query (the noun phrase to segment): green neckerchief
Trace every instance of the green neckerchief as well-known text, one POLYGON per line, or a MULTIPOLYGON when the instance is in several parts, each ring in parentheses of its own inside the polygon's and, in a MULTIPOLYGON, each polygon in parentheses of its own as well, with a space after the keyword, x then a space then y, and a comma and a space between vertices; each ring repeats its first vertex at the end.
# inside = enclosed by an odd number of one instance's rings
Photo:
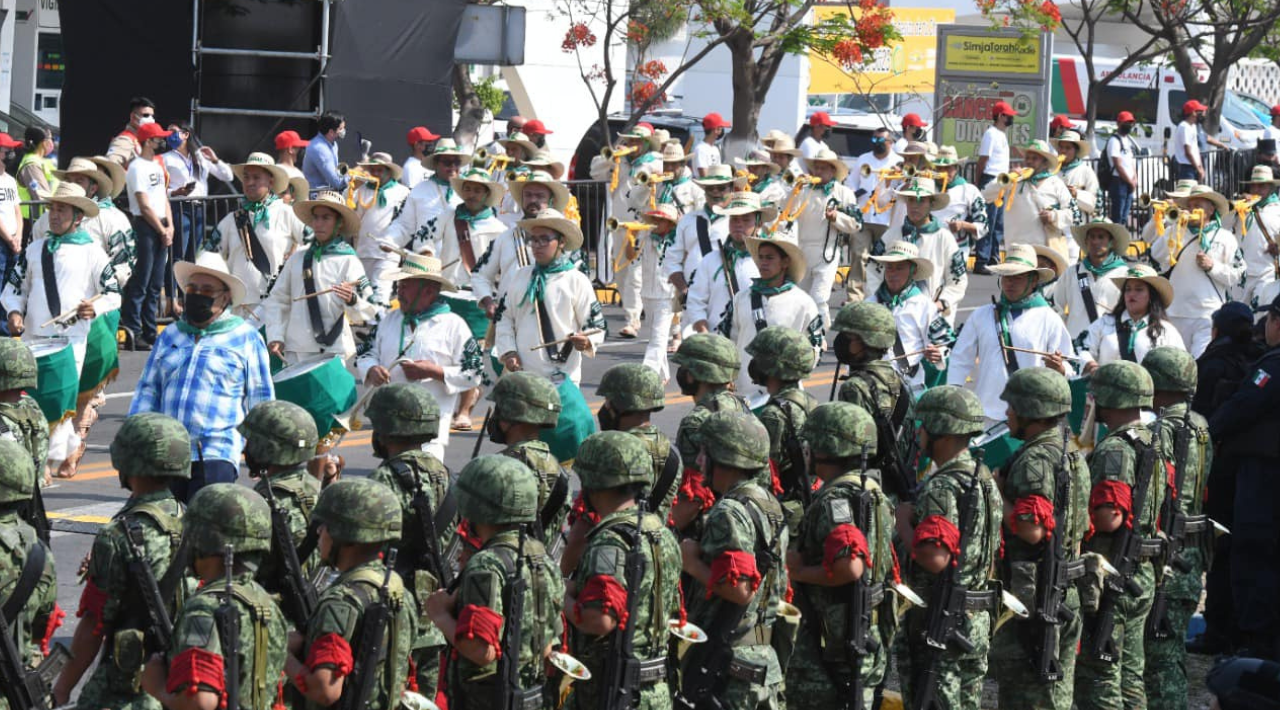
MULTIPOLYGON (((1140 320, 1135 320, 1130 316, 1129 323, 1128 347, 1127 352, 1136 355, 1136 343, 1139 332, 1147 328, 1148 324, 1146 316, 1140 320)), ((1124 315, 1128 315, 1127 310, 1124 315)))
POLYGON ((523 305, 528 301, 541 302, 545 293, 548 276, 554 274, 572 270, 574 266, 570 259, 562 253, 546 266, 540 266, 535 263, 531 277, 525 293, 518 305, 523 305))
POLYGON ((876 292, 876 298, 878 302, 892 310, 904 303, 911 298, 922 293, 917 283, 913 280, 907 287, 897 294, 891 294, 888 290, 887 284, 883 283, 879 286, 876 292))
POLYGON ((1256 211, 1275 203, 1280 202, 1280 192, 1274 191, 1258 201, 1253 208, 1247 211, 1245 217, 1245 226, 1246 230, 1252 227, 1255 217, 1256 211))
POLYGON ((783 284, 776 286, 770 286, 766 284, 762 278, 753 278, 750 289, 752 293, 758 293, 765 297, 770 297, 790 290, 796 285, 788 277, 784 276, 783 284))
POLYGON ((1081 165, 1083 161, 1079 158, 1073 161, 1062 166, 1060 172, 1065 173, 1069 172, 1073 170, 1077 167, 1081 165))
POLYGON ((1213 219, 1206 222, 1202 220, 1201 224, 1197 226, 1188 226, 1189 232, 1198 238, 1199 246, 1201 253, 1207 253, 1213 242, 1209 235, 1216 235, 1217 230, 1221 229, 1221 222, 1219 217, 1215 211, 1213 219))
POLYGON ((752 190, 756 193, 763 193, 763 191, 778 180, 777 175, 770 174, 759 180, 754 186, 752 190))
POLYGON ((1008 300, 1002 293, 999 299, 998 308, 1002 314, 1006 314, 1010 311, 1021 311, 1039 307, 1048 307, 1048 302, 1038 290, 1025 297, 1015 301, 1008 300))
POLYGON ((56 253, 59 247, 63 244, 71 244, 78 245, 91 244, 92 240, 86 232, 82 229, 77 229, 60 236, 55 235, 51 232, 46 232, 46 248, 51 254, 56 253))
POLYGON ((275 194, 269 194, 266 198, 259 202, 252 202, 245 199, 241 201, 241 208, 251 215, 251 224, 255 228, 268 218, 268 207, 273 203, 279 199, 275 194))
POLYGON ((655 230, 650 230, 649 233, 650 238, 658 249, 659 258, 665 255, 665 251, 675 242, 676 230, 673 228, 665 234, 660 234, 655 230))
POLYGON ((908 220, 904 220, 901 230, 903 239, 913 244, 918 243, 922 235, 931 234, 937 232, 942 226, 935 216, 931 213, 928 221, 922 226, 917 226, 913 224, 908 220))
POLYGON ((706 202, 703 209, 704 213, 707 217, 709 222, 713 223, 719 219, 724 217, 723 216, 715 212, 710 204, 706 202))
POLYGON ((713 280, 724 271, 724 263, 727 261, 731 268, 736 269, 736 265, 741 259, 750 258, 750 254, 744 247, 740 247, 731 239, 726 239, 721 248, 726 258, 721 260, 721 264, 712 275, 713 280))
POLYGON ((309 248, 311 254, 313 259, 318 262, 325 256, 352 255, 356 255, 355 250, 344 240, 340 237, 335 235, 326 244, 321 244, 317 241, 313 241, 309 248))
POLYGON ((399 184, 397 180, 391 179, 380 185, 377 189, 377 206, 380 208, 386 207, 387 201, 386 191, 390 188, 399 184))
POLYGON ((429 179, 438 185, 444 187, 445 191, 445 201, 448 202, 452 200, 454 193, 450 181, 445 179, 440 178, 438 174, 433 172, 429 179))
POLYGON ((660 156, 652 152, 646 152, 631 162, 631 174, 633 178, 641 167, 660 160, 660 156))
POLYGON ((196 339, 210 335, 214 335, 229 331, 244 323, 243 318, 233 315, 229 310, 224 312, 205 328, 200 328, 180 319, 174 322, 179 331, 196 339))
POLYGON ((94 200, 100 209, 111 209, 115 208, 115 205, 113 199, 109 197, 104 197, 94 200))
POLYGON ((1080 264, 1090 273, 1096 277, 1100 277, 1104 274, 1112 270, 1125 266, 1126 262, 1117 254, 1113 250, 1101 265, 1095 267, 1087 256, 1080 259, 1080 264))
POLYGON ((1027 181, 1034 185, 1052 176, 1055 173, 1048 171, 1041 171, 1032 175, 1027 181))
POLYGON ((460 204, 455 209, 455 218, 463 220, 469 225, 473 227, 477 221, 491 217, 496 215, 494 208, 486 206, 473 215, 464 204, 460 204))
POLYGON ((948 187, 948 192, 951 187, 959 187, 970 183, 961 175, 957 174, 955 178, 951 180, 947 183, 948 187))
POLYGON ((438 300, 423 311, 413 314, 402 311, 402 325, 400 330, 399 351, 401 356, 406 352, 405 341, 406 334, 414 329, 421 323, 441 314, 452 312, 449 304, 442 300, 438 300))
POLYGON ((833 178, 832 180, 822 185, 821 188, 824 196, 830 197, 831 194, 838 181, 833 178))

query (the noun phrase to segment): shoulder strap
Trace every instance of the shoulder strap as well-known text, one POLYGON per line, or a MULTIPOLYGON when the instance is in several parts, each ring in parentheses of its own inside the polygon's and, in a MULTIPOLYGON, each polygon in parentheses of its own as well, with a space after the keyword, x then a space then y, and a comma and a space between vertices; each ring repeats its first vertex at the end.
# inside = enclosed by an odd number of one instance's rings
POLYGON ((650 493, 648 505, 648 511, 656 511, 665 501, 667 495, 682 470, 682 460, 676 447, 669 443, 667 456, 661 473, 650 493))
POLYGON ((1122 359, 1132 362, 1137 362, 1135 349, 1130 346, 1130 338, 1131 322, 1123 320, 1117 316, 1116 331, 1118 348, 1122 359))
MULTIPOLYGON (((540 332, 543 342, 552 342, 559 339, 551 322, 550 317, 542 297, 532 303, 537 314, 540 332)), ((559 348, 552 348, 547 350, 547 356, 552 362, 563 363, 567 361, 572 351, 572 343, 566 343, 559 348)))
POLYGON ((1082 263, 1076 265, 1077 277, 1077 282, 1088 318, 1090 323, 1094 322, 1098 317, 1096 305, 1087 273, 1082 263))
POLYGON ((52 316, 57 316, 62 313, 60 297, 57 286, 57 281, 53 262, 54 256, 46 245, 41 250, 41 259, 43 286, 49 311, 52 316))
MULTIPOLYGON (((308 298, 307 303, 308 314, 313 336, 318 343, 326 347, 332 346, 341 334, 345 318, 345 313, 340 313, 331 327, 326 331, 320 309, 319 298, 308 298)), ((304 289, 306 293, 317 293, 313 270, 314 260, 310 249, 306 249, 303 256, 302 272, 304 289)))
POLYGON ((762 331, 769 326, 765 314, 764 303, 764 299, 762 294, 753 290, 749 296, 752 309, 752 315, 757 332, 762 331))
POLYGON ((908 377, 914 377, 919 368, 919 362, 915 365, 910 365, 905 357, 906 354, 904 345, 901 340, 900 333, 895 333, 895 341, 892 348, 895 362, 901 362, 902 372, 908 377))
POLYGON ((709 220, 703 215, 696 215, 695 223, 698 239, 699 247, 704 257, 712 251, 712 246, 709 234, 709 220))
POLYGON ((240 234, 246 248, 250 260, 255 269, 265 278, 272 278, 269 256, 263 247, 247 210, 240 208, 235 211, 233 218, 237 230, 240 234))
POLYGON ((43 573, 47 556, 47 549, 42 541, 35 539, 28 551, 19 578, 12 591, 0 609, 5 619, 11 623, 17 618, 37 586, 43 573))

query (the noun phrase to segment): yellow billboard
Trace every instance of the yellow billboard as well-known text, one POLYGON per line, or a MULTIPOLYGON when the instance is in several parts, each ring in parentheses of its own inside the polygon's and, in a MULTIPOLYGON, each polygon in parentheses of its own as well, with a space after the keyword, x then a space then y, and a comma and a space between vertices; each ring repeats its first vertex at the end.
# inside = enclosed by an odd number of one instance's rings
POLYGON ((951 34, 947 40, 944 70, 951 72, 964 73, 968 72, 1037 75, 1041 72, 1040 57, 1041 36, 1037 35, 1025 38, 1017 37, 968 36, 961 34, 951 34))
MULTIPOLYGON (((900 93, 930 93, 934 89, 936 61, 937 25, 954 23, 956 12, 949 9, 891 8, 892 22, 902 38, 874 51, 871 62, 857 71, 848 71, 833 59, 814 51, 810 51, 810 75, 809 94, 850 93, 871 94, 900 93)), ((814 7, 814 23, 838 15, 849 15, 847 5, 814 7)), ((854 18, 859 14, 855 7, 854 18)))

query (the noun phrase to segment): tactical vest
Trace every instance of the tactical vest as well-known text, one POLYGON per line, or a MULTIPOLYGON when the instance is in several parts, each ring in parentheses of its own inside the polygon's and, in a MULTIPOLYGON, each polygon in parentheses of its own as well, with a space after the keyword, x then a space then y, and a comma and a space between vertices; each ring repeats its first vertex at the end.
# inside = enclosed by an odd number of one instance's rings
MULTIPOLYGON (((407 675, 406 669, 396 667, 397 651, 402 648, 409 649, 413 641, 408 629, 402 628, 400 612, 406 600, 406 589, 399 575, 392 574, 387 585, 387 603, 390 614, 386 640, 378 650, 382 655, 378 664, 369 664, 365 670, 377 670, 380 674, 378 690, 369 702, 371 708, 380 707, 379 694, 386 701, 380 705, 385 710, 398 707, 397 700, 404 691, 407 675)), ((352 644, 353 654, 361 651, 355 647, 361 637, 366 609, 379 601, 386 571, 382 565, 366 565, 342 579, 341 593, 361 610, 361 617, 349 640, 352 644)), ((349 682, 344 687, 344 692, 354 689, 355 683, 349 682)))
POLYGON ((785 521, 782 508, 776 499, 759 486, 746 484, 726 493, 724 497, 739 503, 747 510, 754 529, 754 554, 757 560, 757 569, 765 568, 767 562, 768 572, 762 580, 757 595, 753 600, 755 616, 745 615, 742 623, 734 632, 734 637, 740 639, 735 645, 769 644, 772 636, 772 624, 777 614, 776 606, 779 599, 777 587, 778 581, 784 573, 784 551, 780 548, 785 521))
MULTIPOLYGON (((241 627, 240 641, 242 645, 241 658, 244 654, 243 645, 247 642, 252 643, 252 668, 240 668, 241 687, 240 692, 240 707, 258 709, 269 708, 276 697, 278 678, 268 676, 267 668, 271 638, 270 623, 277 612, 274 599, 258 585, 235 583, 231 594, 242 611, 246 611, 250 618, 250 625, 241 627), (245 690, 249 691, 247 704, 245 690)), ((220 600, 225 599, 225 578, 204 585, 197 591, 196 596, 212 594, 220 600)), ((234 662, 232 658, 227 658, 224 650, 224 663, 234 662)))

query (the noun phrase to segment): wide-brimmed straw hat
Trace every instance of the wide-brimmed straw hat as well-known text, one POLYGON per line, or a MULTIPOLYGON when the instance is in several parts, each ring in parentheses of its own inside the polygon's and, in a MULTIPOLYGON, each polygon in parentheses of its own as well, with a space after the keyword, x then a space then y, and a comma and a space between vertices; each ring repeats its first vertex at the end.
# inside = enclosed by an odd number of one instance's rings
POLYGON ((550 153, 544 150, 537 150, 521 162, 521 166, 537 170, 541 170, 551 175, 553 179, 558 180, 562 179, 565 173, 565 168, 564 164, 558 161, 554 160, 550 153))
POLYGON ((242 183, 244 182, 244 172, 246 168, 259 168, 268 172, 272 177, 271 193, 279 195, 287 189, 289 180, 288 175, 281 166, 276 164, 273 157, 265 153, 255 152, 249 154, 244 163, 236 164, 231 167, 236 178, 242 183))
POLYGON ((95 201, 87 197, 84 189, 73 183, 64 181, 59 182, 53 194, 49 197, 47 201, 65 204, 81 211, 87 217, 96 217, 99 213, 99 206, 95 201))
POLYGON ((1176 181, 1173 189, 1164 191, 1165 198, 1175 200, 1180 200, 1184 199, 1189 195, 1192 188, 1198 183, 1193 179, 1182 179, 1176 181))
POLYGON ((403 260, 398 269, 391 272, 386 278, 391 281, 399 281, 409 279, 419 279, 435 281, 441 284, 441 291, 453 292, 457 290, 456 286, 448 279, 443 276, 441 260, 430 254, 409 253, 404 255, 403 260))
POLYGON ((471 154, 459 147, 454 139, 450 138, 441 138, 436 143, 431 153, 424 157, 421 162, 426 169, 436 171, 435 161, 438 157, 451 156, 455 156, 461 159, 463 165, 467 165, 470 161, 471 154))
POLYGON ((568 188, 549 173, 539 170, 535 170, 512 180, 507 180, 506 185, 517 207, 521 207, 523 203, 523 190, 530 184, 545 186, 553 193, 549 206, 559 211, 563 212, 568 206, 571 196, 568 188))
POLYGON ((1088 232, 1097 229, 1105 230, 1111 235, 1113 240, 1112 249, 1113 253, 1123 256, 1127 251, 1132 236, 1123 225, 1115 223, 1104 217, 1098 217, 1085 224, 1073 226, 1071 230, 1073 237, 1080 247, 1085 251, 1085 243, 1088 232))
POLYGON ((1037 274, 1040 283, 1044 283, 1057 278, 1061 274, 1056 274, 1054 269, 1039 267, 1036 250, 1030 244, 1015 244, 1007 248, 1005 260, 1001 263, 989 266, 990 271, 999 276, 1010 276, 1026 274, 1033 272, 1037 274))
POLYGON ((746 191, 732 192, 723 206, 712 206, 713 213, 725 216, 731 216, 760 213, 762 221, 771 222, 776 219, 778 212, 776 206, 771 203, 763 202, 761 196, 757 193, 746 191))
POLYGON ((668 221, 673 224, 677 223, 679 219, 679 215, 674 205, 670 203, 661 203, 656 205, 653 209, 646 211, 642 216, 647 222, 652 222, 656 219, 660 219, 668 221))
POLYGON ((786 273, 792 282, 799 283, 804 277, 807 271, 807 263, 802 250, 790 232, 779 232, 769 237, 764 238, 756 237, 746 237, 745 244, 753 259, 757 258, 759 249, 762 244, 769 244, 782 250, 791 259, 786 273))
POLYGON ((836 171, 836 182, 843 182, 849 173, 849 168, 839 156, 828 148, 822 148, 811 158, 805 159, 806 171, 813 175, 815 166, 820 163, 827 163, 833 165, 836 171))
POLYGON ((92 179, 98 186, 98 194, 105 197, 109 196, 113 197, 114 182, 112 177, 101 169, 98 165, 89 158, 81 157, 73 157, 65 170, 55 170, 53 175, 60 180, 66 180, 69 175, 79 175, 92 179))
POLYGON ((668 141, 662 145, 661 152, 661 158, 663 162, 684 162, 690 160, 694 157, 692 154, 686 154, 683 149, 682 145, 677 141, 668 141))
POLYGON ((504 188, 502 184, 494 181, 490 172, 479 168, 472 167, 464 169, 456 176, 450 179, 450 184, 455 193, 461 195, 463 183, 468 182, 484 185, 488 190, 485 200, 485 206, 496 208, 501 204, 504 192, 504 188))
POLYGON ((310 185, 301 170, 292 166, 280 166, 285 170, 289 177, 289 188, 293 191, 294 200, 302 200, 307 199, 310 195, 310 185))
POLYGON ((1111 273, 1117 274, 1109 277, 1123 293, 1124 286, 1126 281, 1135 279, 1147 283, 1158 295, 1166 308, 1171 304, 1174 296, 1174 290, 1169 280, 1161 276, 1149 265, 1140 263, 1129 264, 1122 274, 1120 270, 1111 273))
POLYGON ((505 148, 513 145, 521 148, 526 156, 531 155, 540 150, 538 146, 531 141, 523 132, 517 132, 505 138, 499 139, 497 142, 505 148))
POLYGON ((127 174, 125 168, 115 161, 103 156, 93 156, 88 158, 101 170, 110 176, 113 182, 113 186, 110 193, 113 198, 122 193, 127 185, 127 174))
POLYGON ((1277 178, 1271 166, 1263 165, 1256 165, 1252 169, 1249 179, 1238 181, 1242 184, 1255 184, 1276 185, 1280 184, 1280 178, 1277 178))
POLYGON ((797 149, 794 140, 792 136, 775 129, 761 141, 762 146, 770 153, 779 153, 797 157, 801 155, 801 151, 797 149))
POLYGON ((1057 164, 1058 158, 1058 154, 1046 140, 1036 139, 1032 141, 1023 149, 1024 153, 1034 153, 1040 155, 1050 162, 1051 166, 1057 164))
POLYGON ((753 150, 744 158, 734 158, 734 163, 744 168, 759 167, 766 167, 772 175, 776 175, 780 173, 782 168, 776 163, 771 160, 768 152, 764 150, 753 150))
POLYGON ((897 154, 901 156, 909 156, 916 155, 922 157, 922 162, 926 164, 931 164, 933 158, 936 153, 936 149, 930 143, 923 141, 908 141, 901 150, 896 150, 897 154))
POLYGON ((376 152, 371 155, 367 161, 359 163, 359 166, 364 168, 381 167, 389 170, 394 180, 398 181, 402 178, 403 168, 395 162, 390 154, 383 152, 376 152))
POLYGON ((197 257, 195 262, 183 261, 174 262, 173 269, 175 279, 178 284, 184 286, 188 283, 191 276, 197 274, 204 274, 214 277, 226 285, 231 295, 231 305, 237 305, 244 302, 247 291, 245 284, 237 277, 230 273, 226 263, 217 252, 203 251, 197 257))
POLYGON ((950 202, 950 195, 944 192, 938 193, 935 181, 931 178, 914 177, 900 188, 894 190, 896 196, 904 198, 928 198, 931 203, 930 211, 935 211, 946 207, 950 202))
POLYGON ((1042 257, 1049 260, 1053 264, 1052 268, 1055 273, 1055 280, 1065 274, 1069 265, 1065 255, 1050 246, 1044 245, 1033 245, 1032 247, 1038 257, 1042 257))
POLYGON ((1077 148, 1077 157, 1083 157, 1089 155, 1093 146, 1087 141, 1075 130, 1065 130, 1056 138, 1052 140, 1056 144, 1066 142, 1075 144, 1077 148))
POLYGON ((889 245, 885 253, 878 256, 870 256, 871 260, 884 264, 892 263, 911 262, 916 268, 913 280, 928 280, 933 273, 934 269, 932 262, 925 258, 920 256, 918 246, 906 241, 898 241, 889 245))
POLYGON ((955 146, 943 145, 939 147, 936 157, 931 161, 935 167, 945 167, 961 165, 963 161, 959 158, 957 150, 955 146))
POLYGON ((348 206, 341 194, 327 190, 317 193, 314 199, 305 199, 293 202, 292 208, 296 216, 305 224, 310 225, 314 207, 323 207, 334 210, 341 219, 336 236, 353 236, 359 233, 360 219, 356 212, 348 206))
POLYGON ((564 239, 564 251, 572 251, 580 248, 584 241, 582 232, 578 224, 567 218, 558 210, 549 208, 540 211, 535 218, 519 220, 516 224, 522 229, 530 230, 536 227, 547 227, 560 234, 564 239))
POLYGON ((1195 198, 1206 199, 1213 203, 1219 216, 1225 216, 1230 210, 1229 201, 1221 194, 1208 185, 1198 184, 1191 188, 1184 199, 1188 205, 1190 200, 1195 198))
POLYGON ((712 186, 730 184, 734 183, 735 177, 731 167, 723 163, 712 166, 707 169, 707 175, 693 178, 692 181, 700 186, 712 186))

